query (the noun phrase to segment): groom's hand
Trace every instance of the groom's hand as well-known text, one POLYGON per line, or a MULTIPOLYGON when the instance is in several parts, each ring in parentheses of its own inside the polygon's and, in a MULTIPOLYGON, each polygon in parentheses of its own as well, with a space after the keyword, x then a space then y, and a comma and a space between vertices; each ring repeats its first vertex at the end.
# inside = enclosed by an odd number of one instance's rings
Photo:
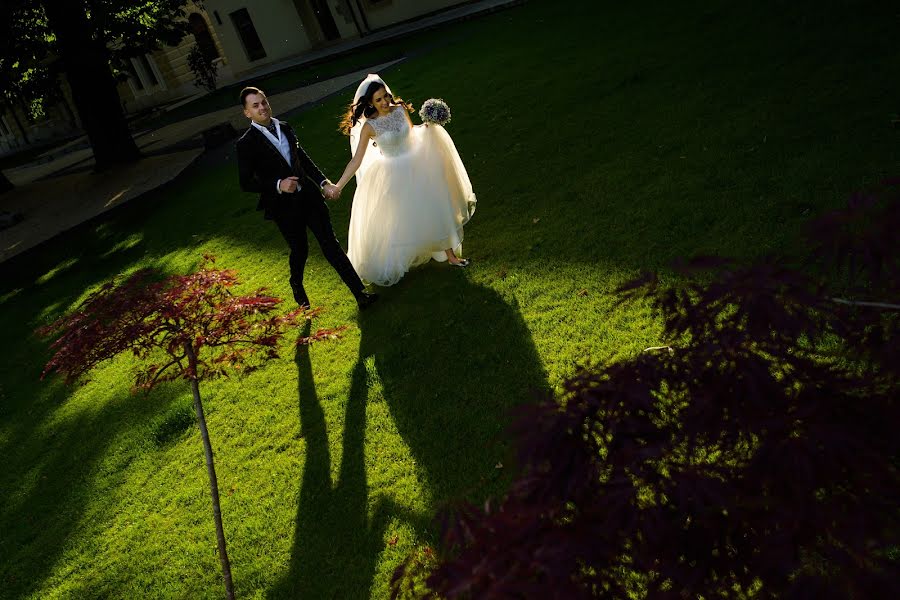
POLYGON ((291 176, 286 178, 282 179, 279 185, 280 190, 285 193, 292 193, 297 190, 299 178, 295 176, 291 176))
POLYGON ((341 191, 335 184, 328 183, 323 186, 323 192, 326 198, 332 200, 337 199, 340 195, 341 191))

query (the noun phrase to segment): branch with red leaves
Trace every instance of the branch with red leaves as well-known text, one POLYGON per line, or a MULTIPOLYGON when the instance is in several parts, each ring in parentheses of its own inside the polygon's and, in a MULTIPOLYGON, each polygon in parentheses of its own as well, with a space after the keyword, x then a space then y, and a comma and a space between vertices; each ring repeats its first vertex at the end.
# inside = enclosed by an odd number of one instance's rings
MULTIPOLYGON (((285 330, 318 315, 320 309, 307 310, 299 309, 282 314, 275 313, 282 300, 265 293, 263 287, 248 295, 234 295, 231 290, 240 283, 234 271, 211 268, 212 257, 205 257, 205 262, 197 272, 187 275, 173 275, 161 280, 158 274, 146 269, 108 283, 92 294, 75 310, 37 331, 40 336, 57 338, 50 346, 54 353, 44 370, 42 377, 54 371, 63 375, 68 383, 80 378, 99 363, 128 350, 139 358, 146 359, 160 351, 169 357, 166 361, 147 364, 136 375, 136 387, 148 389, 161 382, 179 378, 202 379, 225 376, 230 372, 249 373, 266 361, 278 357, 276 348, 285 330), (191 345, 197 357, 196 373, 191 369, 185 356, 185 344, 191 345)), ((337 337, 344 327, 320 330, 310 336, 298 339, 299 345, 337 337)))

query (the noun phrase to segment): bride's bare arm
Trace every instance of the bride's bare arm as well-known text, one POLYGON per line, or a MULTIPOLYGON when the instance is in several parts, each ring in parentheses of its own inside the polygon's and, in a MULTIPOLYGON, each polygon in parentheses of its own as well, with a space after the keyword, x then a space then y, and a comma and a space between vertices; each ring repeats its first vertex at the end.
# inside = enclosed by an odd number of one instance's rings
POLYGON ((407 122, 411 128, 415 126, 410 117, 408 111, 407 111, 404 106, 403 111, 403 113, 407 122))
POLYGON ((374 136, 374 130, 370 124, 367 123, 363 125, 360 135, 360 137, 355 155, 346 167, 344 172, 339 180, 335 185, 340 191, 346 185, 356 172, 361 164, 369 144, 369 140, 374 136))

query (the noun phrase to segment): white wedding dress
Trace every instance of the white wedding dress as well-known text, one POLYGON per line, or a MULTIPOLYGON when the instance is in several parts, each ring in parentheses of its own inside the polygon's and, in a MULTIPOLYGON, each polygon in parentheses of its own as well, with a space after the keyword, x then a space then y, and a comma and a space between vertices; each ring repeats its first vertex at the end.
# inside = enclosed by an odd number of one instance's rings
POLYGON ((374 143, 370 143, 360 169, 356 172, 357 186, 352 205, 348 244, 348 257, 363 280, 382 286, 394 285, 412 267, 434 259, 440 261, 447 260, 444 249, 452 248, 459 255, 463 239, 463 228, 475 210, 476 199, 468 175, 451 138, 444 128, 434 124, 411 127, 403 107, 395 107, 390 114, 367 121, 375 131, 374 143))

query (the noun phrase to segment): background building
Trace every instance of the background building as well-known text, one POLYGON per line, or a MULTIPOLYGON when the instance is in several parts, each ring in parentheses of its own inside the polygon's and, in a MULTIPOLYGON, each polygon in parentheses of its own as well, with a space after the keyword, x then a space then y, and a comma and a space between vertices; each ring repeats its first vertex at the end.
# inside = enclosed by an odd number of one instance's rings
MULTIPOLYGON (((460 0, 187 0, 184 5, 190 33, 176 46, 169 46, 131 59, 123 66, 126 76, 117 87, 126 114, 132 115, 160 106, 170 105, 207 92, 194 84, 194 75, 188 65, 188 54, 196 44, 209 59, 218 63, 218 84, 223 85, 250 78, 262 70, 270 71, 283 61, 300 57, 305 53, 347 40, 363 37, 375 31, 466 3, 460 0)), ((0 105, 0 156, 78 136, 81 132, 81 124, 71 102, 69 89, 64 77, 60 77, 60 92, 57 101, 44 106, 43 116, 34 120, 27 105, 0 105)))
POLYGON ((465 3, 458 0, 255 0, 205 0, 204 6, 211 17, 210 21, 221 44, 234 76, 240 78, 251 77, 255 69, 301 55, 305 52, 344 40, 364 36, 373 31, 465 3))

